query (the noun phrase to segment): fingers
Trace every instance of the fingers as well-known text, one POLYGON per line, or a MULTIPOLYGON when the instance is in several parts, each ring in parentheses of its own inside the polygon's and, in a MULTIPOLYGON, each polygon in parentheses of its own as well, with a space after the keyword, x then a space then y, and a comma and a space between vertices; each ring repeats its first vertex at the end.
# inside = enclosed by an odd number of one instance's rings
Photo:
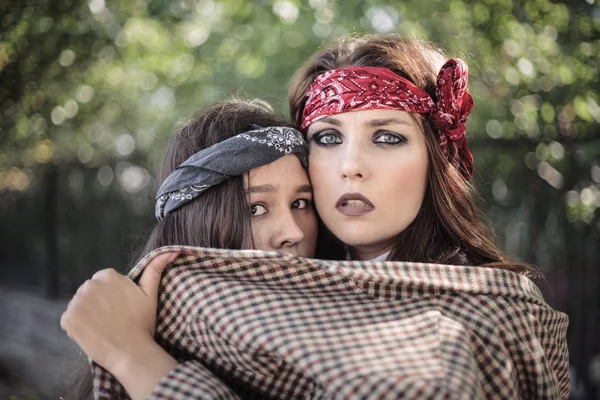
POLYGON ((62 314, 60 318, 60 326, 63 331, 72 339, 74 339, 73 335, 74 323, 73 318, 77 319, 73 314, 77 314, 77 300, 74 298, 79 294, 81 297, 81 293, 85 291, 85 285, 92 281, 88 280, 80 286, 78 290, 73 299, 69 302, 66 310, 62 314))
POLYGON ((60 321, 60 325, 61 329, 67 333, 68 336, 67 325, 68 327, 67 320, 67 311, 65 311, 61 316, 60 321))
MULTIPOLYGON (((148 315, 155 319, 158 293, 158 288, 163 271, 180 253, 169 252, 158 255, 147 264, 139 281, 139 288, 132 280, 112 269, 104 269, 97 272, 80 286, 60 319, 60 326, 72 340, 80 336, 82 328, 96 317, 101 319, 99 312, 109 315, 116 315, 121 308, 114 304, 134 305, 148 308, 143 312, 137 311, 130 315, 148 315)), ((154 319, 147 324, 150 330, 154 329, 155 321, 154 319)))
POLYGON ((124 277, 113 269, 105 269, 96 272, 91 279, 88 279, 80 285, 60 319, 60 327, 66 332, 69 337, 73 338, 72 336, 74 327, 78 320, 81 313, 86 309, 85 306, 92 302, 95 304, 98 290, 104 282, 114 285, 114 281, 124 277), (82 310, 82 304, 83 302, 84 310, 82 310))
POLYGON ((139 283, 140 288, 149 296, 154 298, 158 298, 158 288, 162 274, 166 267, 179 256, 179 253, 168 252, 159 255, 152 259, 146 266, 140 278, 139 283))
POLYGON ((92 277, 92 279, 105 280, 113 279, 117 277, 122 275, 112 268, 107 268, 109 269, 104 269, 96 272, 92 277))

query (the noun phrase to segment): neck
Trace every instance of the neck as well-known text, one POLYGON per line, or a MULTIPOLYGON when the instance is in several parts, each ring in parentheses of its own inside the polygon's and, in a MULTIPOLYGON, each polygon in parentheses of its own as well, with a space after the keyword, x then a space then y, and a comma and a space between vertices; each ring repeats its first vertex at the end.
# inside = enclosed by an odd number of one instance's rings
POLYGON ((358 246, 351 248, 351 254, 353 259, 364 261, 371 260, 382 255, 391 250, 392 246, 380 247, 373 246, 373 247, 358 246))

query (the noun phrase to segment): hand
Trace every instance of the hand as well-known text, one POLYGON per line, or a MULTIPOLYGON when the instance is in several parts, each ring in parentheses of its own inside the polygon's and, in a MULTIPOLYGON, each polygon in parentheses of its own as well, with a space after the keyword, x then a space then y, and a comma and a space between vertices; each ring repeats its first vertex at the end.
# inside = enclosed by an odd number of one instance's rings
POLYGON ((79 345, 89 358, 113 373, 118 365, 144 354, 144 349, 156 345, 153 338, 155 330, 158 298, 158 288, 162 273, 169 263, 177 257, 178 253, 165 253, 157 256, 147 265, 141 277, 139 287, 130 279, 111 269, 101 270, 79 288, 63 314, 60 323, 63 330, 79 345))

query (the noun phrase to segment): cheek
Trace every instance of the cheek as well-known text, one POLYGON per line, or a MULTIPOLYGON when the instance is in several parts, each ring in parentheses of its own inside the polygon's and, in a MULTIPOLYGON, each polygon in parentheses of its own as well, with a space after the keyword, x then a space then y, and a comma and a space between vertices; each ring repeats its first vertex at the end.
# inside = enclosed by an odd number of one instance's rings
POLYGON ((309 158, 308 173, 312 185, 321 178, 324 167, 320 161, 316 158, 309 158))
POLYGON ((331 182, 335 178, 331 161, 329 162, 320 157, 315 157, 310 159, 309 164, 308 171, 315 198, 318 202, 320 198, 327 196, 328 189, 332 188, 331 182))
POLYGON ((391 172, 389 176, 392 182, 396 182, 397 184, 388 186, 405 198, 407 195, 416 201, 421 202, 427 187, 428 171, 428 166, 427 159, 419 158, 417 160, 392 166, 387 170, 391 172))
POLYGON ((316 210, 306 215, 301 216, 297 222, 304 235, 304 238, 302 244, 302 248, 308 251, 302 256, 309 257, 314 257, 314 253, 316 245, 318 231, 318 227, 316 215, 316 210))
POLYGON ((388 169, 391 173, 390 176, 393 182, 401 182, 412 187, 423 186, 423 181, 425 180, 427 171, 425 167, 420 165, 409 164, 407 165, 396 166, 388 169))
POLYGON ((317 220, 316 216, 315 211, 311 211, 313 212, 308 213, 305 217, 300 219, 300 225, 303 232, 307 238, 311 238, 316 236, 317 232, 317 220))
POLYGON ((318 148, 311 150, 308 160, 308 170, 311 181, 315 180, 322 181, 330 176, 335 169, 337 161, 335 152, 331 151, 323 151, 323 149, 318 148))
POLYGON ((261 222, 252 221, 251 227, 253 240, 254 244, 254 249, 260 250, 265 248, 265 244, 268 240, 267 233, 265 228, 265 224, 261 222))
MULTIPOLYGON (((335 202, 339 196, 339 194, 336 195, 335 187, 331 180, 328 181, 326 177, 315 175, 315 179, 311 181, 313 192, 313 197, 314 213, 320 215, 321 218, 326 217, 327 211, 335 202)), ((314 216, 316 226, 316 215, 315 218, 314 216)))

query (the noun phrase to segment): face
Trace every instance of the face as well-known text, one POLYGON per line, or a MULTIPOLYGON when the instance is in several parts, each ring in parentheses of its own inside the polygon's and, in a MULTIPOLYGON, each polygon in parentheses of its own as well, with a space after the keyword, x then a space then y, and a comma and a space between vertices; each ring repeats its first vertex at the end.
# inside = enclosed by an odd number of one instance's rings
POLYGON ((420 123, 407 112, 392 110, 365 110, 339 114, 319 120, 309 126, 307 134, 310 147, 309 168, 318 213, 329 230, 344 243, 353 247, 361 260, 371 259, 391 249, 395 237, 412 223, 420 209, 427 186, 428 156, 424 134, 420 123))
POLYGON ((312 200, 312 189, 306 172, 296 155, 286 155, 272 163, 253 169, 247 175, 245 181, 245 187, 251 208, 252 217, 251 224, 255 249, 281 251, 304 257, 314 257, 317 233, 317 223, 312 200))

